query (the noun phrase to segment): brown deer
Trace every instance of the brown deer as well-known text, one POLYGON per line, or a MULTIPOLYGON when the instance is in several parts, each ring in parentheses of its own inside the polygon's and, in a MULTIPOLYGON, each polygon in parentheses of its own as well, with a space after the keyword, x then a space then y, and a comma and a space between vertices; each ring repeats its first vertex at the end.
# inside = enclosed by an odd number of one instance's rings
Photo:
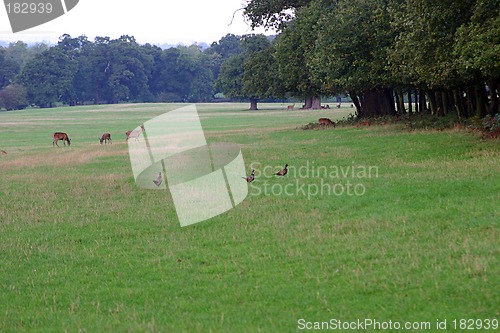
POLYGON ((53 140, 53 147, 54 145, 59 147, 57 142, 60 140, 62 140, 64 144, 65 147, 67 141, 68 145, 69 146, 70 146, 71 140, 67 134, 63 132, 56 132, 52 134, 53 140))
POLYGON ((336 126, 335 122, 334 122, 328 118, 321 118, 318 120, 320 125, 331 126, 335 127, 336 126))
POLYGON ((3 150, 0 150, 1 153, 3 154, 7 154, 7 152, 3 150))
POLYGON ((126 133, 126 141, 131 138, 135 138, 136 140, 137 141, 142 132, 145 131, 144 125, 141 125, 140 128, 140 130, 128 131, 126 133))
POLYGON ((356 125, 355 127, 368 126, 370 126, 371 125, 369 121, 365 120, 366 121, 359 121, 356 125))
POLYGON ((101 136, 100 140, 99 138, 100 144, 103 144, 103 141, 106 145, 107 144, 108 140, 111 144, 112 142, 110 133, 103 133, 101 136))
POLYGON ((294 110, 295 103, 291 105, 289 105, 287 106, 287 110, 294 110))

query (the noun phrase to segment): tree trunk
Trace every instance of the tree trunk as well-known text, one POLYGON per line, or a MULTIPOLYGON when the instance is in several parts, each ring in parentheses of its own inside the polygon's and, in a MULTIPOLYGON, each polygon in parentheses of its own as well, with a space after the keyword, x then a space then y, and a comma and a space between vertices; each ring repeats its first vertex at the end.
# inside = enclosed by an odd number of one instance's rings
POLYGON ((306 97, 305 100, 304 109, 311 109, 312 107, 313 100, 312 97, 306 97))
POLYGON ((467 117, 464 106, 461 90, 457 88, 453 90, 453 95, 457 112, 457 114, 458 118, 467 117))
POLYGON ((406 112, 406 110, 404 104, 404 97, 402 91, 399 89, 397 89, 395 95, 396 99, 397 111, 399 114, 405 114, 406 112))
POLYGON ((488 81, 489 93, 489 102, 490 100, 488 113, 493 116, 497 113, 500 113, 500 103, 498 95, 498 91, 499 86, 497 81, 493 79, 492 79, 488 81))
POLYGON ((376 87, 376 88, 369 89, 364 91, 362 96, 360 105, 361 107, 361 112, 358 113, 358 118, 371 117, 375 117, 385 115, 395 115, 396 113, 395 104, 393 95, 393 91, 390 89, 376 87))
POLYGON ((435 105, 434 114, 440 117, 444 116, 445 112, 445 103, 442 103, 445 101, 445 97, 443 96, 445 93, 440 91, 436 91, 434 95, 435 96, 435 100, 434 101, 435 105))
POLYGON ((441 98, 442 112, 441 116, 443 116, 449 114, 448 92, 446 91, 442 92, 441 93, 441 98))
POLYGON ((397 108, 397 112, 401 114, 402 114, 401 105, 401 99, 399 93, 396 91, 395 95, 397 108))
POLYGON ((321 97, 319 96, 315 96, 312 98, 312 102, 311 109, 316 110, 322 109, 321 108, 321 97))
POLYGON ((257 98, 250 98, 250 109, 248 110, 258 110, 257 106, 257 102, 258 102, 257 98))
POLYGON ((475 112, 475 107, 474 109, 475 103, 475 99, 474 88, 475 87, 471 86, 467 88, 467 112, 469 116, 472 116, 475 112))
POLYGON ((475 85, 476 115, 481 118, 485 117, 486 115, 486 94, 484 86, 484 83, 480 83, 475 85))
POLYGON ((424 113, 426 110, 427 109, 426 104, 426 95, 424 91, 422 90, 420 90, 419 93, 419 97, 418 101, 419 107, 419 112, 420 112, 424 113))
MULTIPOLYGON (((379 96, 379 102, 381 106, 381 113, 382 115, 386 115, 395 116, 396 114, 396 110, 394 98, 394 94, 392 89, 384 88, 379 96)), ((404 105, 403 103, 403 107, 404 109, 404 105)))
POLYGON ((356 113, 358 118, 360 118, 361 108, 360 101, 358 97, 354 91, 349 91, 349 96, 350 96, 352 101, 356 108, 356 113))
POLYGON ((412 96, 412 92, 410 88, 408 91, 408 113, 411 115, 413 111, 412 96))
POLYGON ((429 101, 431 114, 433 114, 435 115, 437 111, 436 109, 437 109, 436 101, 436 97, 434 92, 426 92, 426 95, 429 101))
POLYGON ((363 102, 361 105, 362 113, 362 117, 373 117, 380 114, 377 96, 375 89, 368 89, 370 90, 365 90, 363 93, 363 102))

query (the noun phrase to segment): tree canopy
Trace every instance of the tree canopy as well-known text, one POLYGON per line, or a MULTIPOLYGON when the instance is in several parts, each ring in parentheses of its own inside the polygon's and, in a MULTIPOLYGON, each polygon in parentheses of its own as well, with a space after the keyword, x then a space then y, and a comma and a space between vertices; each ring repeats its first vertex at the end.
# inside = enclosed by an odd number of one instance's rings
POLYGON ((306 108, 320 108, 322 98, 346 93, 351 97, 359 118, 407 113, 404 101, 416 101, 416 111, 429 111, 437 115, 455 113, 461 117, 492 115, 500 111, 498 94, 500 75, 500 0, 459 0, 441 1, 419 0, 247 0, 243 10, 253 27, 261 26, 278 29, 279 33, 275 38, 252 34, 241 36, 228 34, 205 49, 195 45, 163 49, 149 44, 139 45, 132 36, 126 35, 114 40, 107 37, 97 37, 91 42, 85 36, 73 37, 64 34, 57 45, 28 47, 22 42, 14 43, 5 48, 0 47, 0 91, 15 83, 25 89, 29 104, 45 107, 60 103, 72 105, 80 103, 157 102, 193 102, 214 100, 215 96, 250 100, 251 108, 257 108, 258 99, 291 96, 302 99, 306 108))
POLYGON ((324 95, 348 92, 356 105, 359 117, 401 113, 406 112, 403 103, 396 103, 398 108, 394 110, 395 100, 403 101, 403 93, 408 92, 408 98, 418 98, 421 110, 430 108, 431 112, 441 115, 457 110, 460 116, 492 114, 498 112, 498 67, 500 4, 498 0, 465 0, 439 1, 417 0, 312 0, 308 1, 278 0, 269 1, 253 0, 246 3, 245 14, 253 26, 276 27, 280 29, 275 55, 281 79, 285 80, 287 90, 300 97, 320 93, 324 95))

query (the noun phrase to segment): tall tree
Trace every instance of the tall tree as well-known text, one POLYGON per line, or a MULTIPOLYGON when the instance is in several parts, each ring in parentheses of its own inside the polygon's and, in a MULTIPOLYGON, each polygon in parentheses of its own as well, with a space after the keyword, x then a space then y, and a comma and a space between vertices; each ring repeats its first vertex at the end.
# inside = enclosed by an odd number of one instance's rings
POLYGON ((29 104, 27 98, 27 93, 26 89, 22 86, 17 84, 12 84, 7 86, 0 90, 0 108, 4 108, 8 110, 17 110, 26 108, 29 104))
POLYGON ((59 39, 59 41, 56 47, 69 58, 76 63, 76 70, 73 77, 72 85, 73 89, 69 90, 70 94, 66 94, 61 97, 61 101, 70 105, 75 105, 78 100, 82 102, 89 99, 92 96, 90 84, 92 83, 90 66, 89 62, 91 55, 90 51, 92 47, 92 43, 88 40, 86 36, 81 36, 74 38, 67 34, 63 34, 59 39))
POLYGON ((9 57, 8 50, 0 46, 0 89, 12 83, 20 71, 20 65, 15 61, 9 57))
POLYGON ((244 61, 244 57, 241 53, 240 55, 234 55, 225 60, 221 65, 220 72, 215 84, 215 88, 223 92, 225 96, 232 98, 242 99, 247 97, 244 92, 243 79, 244 72, 243 67, 244 61))
POLYGON ((325 1, 317 0, 312 7, 323 13, 317 23, 323 28, 318 29, 318 37, 316 43, 316 50, 312 53, 310 62, 315 69, 316 77, 323 81, 329 89, 349 91, 358 112, 358 118, 390 114, 395 114, 395 109, 392 91, 393 83, 391 74, 387 67, 387 51, 391 48, 394 37, 393 32, 390 28, 389 14, 387 10, 387 4, 389 0, 366 1, 362 0, 349 0, 329 1, 332 8, 326 11, 320 9, 325 5, 325 1))
POLYGON ((107 54, 109 67, 108 66, 109 75, 107 76, 108 102, 112 103, 116 103, 120 101, 136 101, 141 100, 144 95, 147 94, 148 88, 147 84, 153 65, 153 58, 141 49, 133 37, 125 35, 118 39, 110 41, 107 54))
POLYGON ((177 60, 180 55, 180 49, 172 47, 162 51, 160 57, 155 64, 153 72, 153 79, 150 83, 150 90, 156 97, 158 101, 165 102, 179 102, 183 101, 182 90, 183 90, 182 83, 182 79, 179 74, 177 68, 177 60))
POLYGON ((250 0, 244 7, 244 15, 250 20, 252 29, 261 26, 268 28, 274 28, 280 30, 283 28, 285 23, 291 21, 294 17, 294 11, 309 4, 312 0, 250 0))
POLYGON ((53 47, 48 50, 43 52, 38 56, 28 61, 20 75, 20 81, 27 88, 29 100, 40 107, 52 107, 55 102, 61 101, 69 96, 74 95, 73 80, 77 68, 76 61, 63 52, 60 48, 53 47))
POLYGON ((306 12, 312 0, 273 0, 269 1, 259 0, 248 1, 244 9, 245 16, 251 21, 251 26, 254 28, 258 26, 275 29, 282 32, 278 38, 276 49, 276 60, 278 64, 278 72, 279 78, 288 92, 295 96, 300 97, 305 99, 305 108, 319 109, 321 105, 321 99, 322 85, 313 83, 311 79, 310 70, 307 66, 305 59, 306 54, 314 47, 315 37, 315 22, 312 21, 318 18, 312 16, 313 11, 301 16, 299 12, 306 12))
POLYGON ((251 34, 242 36, 241 42, 243 50, 242 54, 230 56, 222 65, 219 76, 216 81, 216 88, 220 89, 225 95, 232 98, 249 99, 250 103, 250 110, 257 110, 257 103, 259 98, 268 97, 268 89, 263 89, 262 82, 270 82, 270 79, 272 62, 261 53, 269 50, 270 42, 264 35, 260 34, 256 35, 251 34), (255 63, 256 59, 264 60, 258 64, 255 63))
POLYGON ((223 37, 217 42, 213 42, 209 48, 203 52, 212 56, 212 71, 214 78, 218 77, 221 65, 228 58, 234 55, 241 54, 243 51, 241 43, 241 36, 237 36, 233 34, 228 34, 223 37))
POLYGON ((323 9, 319 10, 314 7, 303 7, 297 11, 296 19, 292 22, 287 23, 284 28, 282 33, 277 38, 275 58, 277 62, 278 73, 278 77, 287 92, 294 96, 302 98, 305 102, 304 106, 308 109, 320 109, 321 105, 321 95, 325 92, 323 83, 321 79, 314 79, 313 75, 315 69, 310 60, 315 47, 316 40, 318 36, 318 21, 322 14, 323 9))
POLYGON ((458 67, 460 72, 464 74, 464 79, 468 80, 476 85, 475 91, 482 91, 483 82, 486 81, 488 88, 488 98, 483 99, 484 108, 476 102, 476 114, 482 115, 484 109, 491 115, 495 114, 500 112, 499 94, 500 90, 500 61, 498 61, 500 50, 500 2, 497 0, 478 0, 473 8, 473 13, 470 21, 464 24, 457 29, 456 38, 457 42, 455 45, 454 52, 457 56, 458 67))
POLYGON ((243 84, 245 93, 252 97, 251 102, 251 109, 257 109, 257 102, 259 98, 273 97, 283 97, 286 91, 285 90, 281 80, 278 79, 278 70, 274 56, 275 54, 275 44, 271 44, 261 50, 255 51, 250 57, 246 58, 243 64, 243 84))

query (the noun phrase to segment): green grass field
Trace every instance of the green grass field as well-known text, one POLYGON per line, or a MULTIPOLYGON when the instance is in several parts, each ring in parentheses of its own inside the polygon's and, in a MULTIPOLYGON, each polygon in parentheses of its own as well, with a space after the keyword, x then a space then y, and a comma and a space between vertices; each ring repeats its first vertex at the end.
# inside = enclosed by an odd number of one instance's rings
POLYGON ((9 153, 0 157, 0 332, 298 332, 327 321, 332 331, 357 332, 399 332, 396 325, 410 324, 409 332, 445 332, 478 331, 493 332, 500 315, 499 223, 500 217, 500 146, 498 141, 482 141, 475 135, 459 130, 407 132, 397 125, 359 128, 351 127, 305 131, 297 128, 325 116, 336 120, 349 115, 350 108, 315 111, 286 111, 286 104, 262 104, 259 111, 247 111, 248 104, 197 104, 207 142, 233 142, 240 145, 248 171, 254 165, 258 176, 244 201, 235 208, 209 220, 181 229, 169 191, 140 190, 134 182, 124 133, 151 118, 180 106, 172 104, 123 104, 0 112, 0 148, 9 153), (52 132, 65 130, 72 138, 71 147, 52 148, 52 132), (374 320, 384 327, 367 326, 333 330, 336 319, 346 322, 374 320), (272 177, 264 170, 277 170, 288 162, 292 170, 283 178, 272 177), (99 145, 98 137, 107 130, 113 137, 113 145, 99 145))

